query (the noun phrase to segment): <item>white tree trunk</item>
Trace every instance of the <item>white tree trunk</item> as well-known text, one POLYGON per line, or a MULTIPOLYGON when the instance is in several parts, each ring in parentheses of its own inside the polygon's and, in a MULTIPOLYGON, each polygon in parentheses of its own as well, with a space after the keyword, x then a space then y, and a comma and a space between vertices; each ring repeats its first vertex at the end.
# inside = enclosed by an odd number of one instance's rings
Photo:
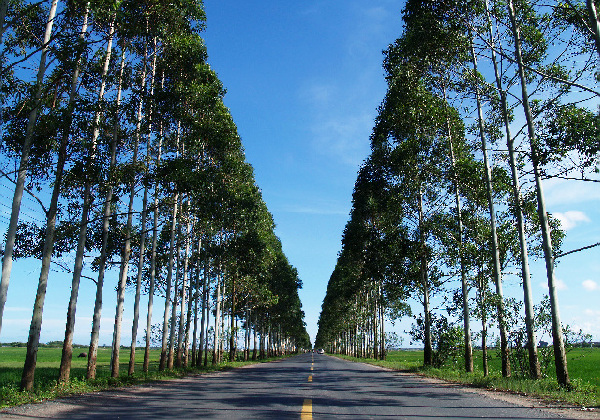
POLYGON ((34 91, 33 106, 29 114, 25 137, 23 142, 19 167, 18 168, 16 184, 12 202, 11 215, 7 232, 2 263, 2 276, 0 282, 0 331, 1 333, 3 313, 6 301, 12 267, 14 247, 22 198, 25 186, 30 151, 43 92, 43 81, 46 69, 46 63, 52 31, 58 3, 58 0, 53 0, 50 9, 48 19, 46 23, 45 32, 40 58, 34 91))
POLYGON ((495 52, 493 32, 488 3, 485 3, 488 26, 488 34, 491 47, 491 56, 494 69, 495 79, 500 96, 502 117, 505 128, 507 146, 509 153, 509 161, 511 169, 512 183, 512 191, 520 245, 521 267, 521 275, 523 284, 525 311, 525 319, 528 342, 529 364, 531 377, 535 379, 541 379, 541 371, 537 351, 537 346, 535 334, 533 301, 532 298, 528 257, 528 249, 526 240, 525 225, 522 207, 522 200, 520 190, 520 184, 513 139, 511 134, 506 94, 503 88, 495 52))
MULTIPOLYGON (((128 274, 129 262, 131 254, 131 240, 133 225, 133 208, 136 195, 136 184, 135 173, 129 185, 130 193, 127 216, 127 222, 125 232, 126 236, 121 256, 122 256, 121 262, 119 279, 117 287, 117 301, 116 305, 112 347, 111 370, 111 376, 115 378, 119 376, 119 362, 122 322, 122 318, 124 306, 126 283, 128 274)), ((146 82, 146 73, 147 47, 144 52, 143 67, 141 78, 141 89, 136 118, 136 128, 131 165, 135 167, 137 163, 141 127, 144 93, 146 82)), ((137 317, 139 317, 139 295, 141 284, 136 289, 136 301, 137 317)), ((146 236, 143 232, 145 224, 142 224, 142 242, 140 252, 140 259, 143 259, 143 242, 146 236)), ((145 212, 142 210, 142 218, 145 223, 145 212)), ((137 323, 137 318, 133 323, 137 323)), ((146 202, 147 196, 143 201, 146 202)), ((133 346, 135 349, 135 342, 133 346)))
POLYGON ((515 48, 515 52, 522 93, 522 103, 527 123, 531 154, 531 159, 534 171, 538 209, 537 211, 542 235, 542 244, 546 266, 552 320, 553 346, 557 379, 559 384, 569 386, 570 382, 567 367, 566 351, 564 346, 556 286, 556 282, 554 270, 554 261, 549 223, 546 209, 540 169, 537 154, 534 122, 531 112, 521 51, 519 28, 516 21, 512 0, 508 0, 507 4, 508 12, 511 22, 515 48))

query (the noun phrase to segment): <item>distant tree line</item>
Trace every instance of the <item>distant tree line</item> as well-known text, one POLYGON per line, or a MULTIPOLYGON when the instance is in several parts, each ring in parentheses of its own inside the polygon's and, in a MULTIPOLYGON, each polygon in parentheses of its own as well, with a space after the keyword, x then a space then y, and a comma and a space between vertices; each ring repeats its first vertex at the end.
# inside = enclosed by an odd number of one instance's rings
POLYGON ((70 301, 68 305, 59 382, 69 381, 77 301, 95 301, 88 357, 87 378, 95 378, 105 273, 119 273, 108 286, 116 289, 111 375, 118 376, 126 288, 134 291, 129 373, 133 375, 138 326, 146 324, 144 371, 148 370, 153 310, 160 315, 161 369, 206 363, 220 363, 224 352, 223 338, 228 334, 229 360, 236 357, 239 335, 243 340, 244 359, 289 352, 310 344, 297 291, 302 285, 297 272, 289 263, 274 232, 274 222, 261 196, 229 110, 223 104, 224 87, 208 64, 206 48, 201 35, 206 19, 200 0, 83 0, 45 1, 1 0, 0 11, 2 161, 0 174, 15 185, 4 245, 0 291, 0 330, 14 258, 36 258, 42 263, 30 327, 21 388, 32 390, 48 279, 52 268, 72 276, 70 301), (37 222, 18 220, 24 194, 39 204, 37 222), (78 296, 82 278, 96 283, 96 296, 78 296), (164 297, 164 307, 154 309, 153 296, 164 297), (148 294, 148 308, 141 308, 141 294, 148 294))
POLYGON ((343 247, 328 285, 320 317, 316 345, 358 356, 385 357, 385 320, 412 314, 408 299, 420 301, 423 311, 417 315, 410 335, 424 346, 424 366, 441 364, 450 353, 462 352, 465 372, 473 371, 472 320, 479 320, 484 374, 488 374, 487 355, 489 327, 497 328, 503 375, 519 374, 536 379, 542 376, 535 335, 549 325, 556 376, 561 385, 569 386, 564 335, 575 337, 560 321, 555 272, 556 260, 569 252, 560 251, 564 234, 559 221, 547 212, 542 180, 561 179, 571 182, 595 182, 600 144, 600 118, 595 111, 600 96, 597 79, 600 45, 600 30, 594 1, 540 2, 525 0, 493 1, 407 0, 402 13, 404 33, 385 50, 384 68, 388 87, 370 139, 372 152, 360 170, 355 185, 351 215, 343 236, 343 247), (547 273, 548 297, 536 311, 532 300, 529 257, 544 258, 547 273), (518 272, 524 293, 522 302, 504 297, 502 277, 509 271, 518 272), (432 308, 434 296, 442 307, 432 308))

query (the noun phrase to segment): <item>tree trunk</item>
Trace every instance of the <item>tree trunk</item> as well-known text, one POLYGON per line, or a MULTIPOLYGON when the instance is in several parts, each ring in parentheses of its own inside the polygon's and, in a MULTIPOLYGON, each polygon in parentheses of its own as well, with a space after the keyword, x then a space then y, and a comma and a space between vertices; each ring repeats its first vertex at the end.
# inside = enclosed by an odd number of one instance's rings
POLYGON ((487 329, 486 320, 484 316, 482 319, 482 352, 483 372, 486 378, 489 374, 488 362, 487 351, 487 329))
MULTIPOLYGON (((79 281, 75 284, 72 284, 71 291, 71 295, 68 308, 64 339, 58 381, 60 383, 69 381, 72 355, 72 343, 75 319, 76 305, 79 287, 79 281)), ((69 107, 70 107, 67 126, 70 127, 72 122, 75 98, 77 94, 77 86, 81 65, 81 59, 82 51, 78 51, 78 56, 72 79, 69 101, 69 107)), ((79 41, 82 47, 85 40, 85 34, 87 33, 88 13, 89 9, 86 7, 79 41)), ((70 134, 70 130, 66 130, 63 134, 63 141, 67 141, 70 134)))
POLYGON ((420 242, 421 265, 420 269, 421 273, 421 279, 423 290, 424 325, 424 366, 431 366, 433 362, 433 354, 431 330, 431 322, 429 296, 428 273, 428 266, 426 246, 426 236, 424 230, 424 222, 422 200, 422 193, 419 187, 418 202, 420 242))
MULTIPOLYGON (((201 360, 202 350, 202 338, 200 338, 200 345, 198 349, 197 335, 198 329, 198 314, 200 294, 200 260, 198 257, 194 288, 195 292, 194 297, 194 325, 193 332, 191 365, 192 367, 199 366, 199 360, 201 360), (199 351, 200 356, 197 355, 199 351)), ((200 255, 202 244, 201 236, 199 234, 198 247, 198 255, 200 255)))
MULTIPOLYGON (((64 170, 65 163, 67 158, 67 148, 69 140, 72 113, 71 109, 71 114, 66 123, 59 148, 55 179, 50 205, 46 217, 46 230, 43 249, 42 260, 42 264, 30 327, 24 368, 22 373, 21 390, 31 391, 33 387, 37 356, 42 323, 43 308, 45 300, 48 278, 50 267, 51 259, 54 247, 54 241, 58 203, 64 170)), ((75 92, 76 81, 78 76, 78 69, 76 69, 73 76, 71 95, 68 106, 72 108, 75 92)), ((56 9, 56 2, 54 2, 50 14, 52 16, 56 9)), ((47 35, 51 34, 51 26, 49 32, 47 28, 47 35)))
MULTIPOLYGON (((185 240, 185 248, 183 268, 183 274, 180 307, 180 315, 178 335, 176 365, 178 368, 182 366, 184 362, 185 354, 187 347, 187 340, 184 340, 184 330, 189 331, 184 322, 184 316, 190 311, 186 311, 186 305, 188 301, 186 298, 186 294, 188 273, 187 273, 189 258, 190 242, 189 238, 191 233, 191 224, 189 220, 189 214, 187 214, 188 222, 187 221, 185 240)), ((189 199, 188 201, 188 210, 189 208, 189 199)))
MULTIPOLYGON (((386 350, 385 329, 384 308, 382 304, 380 304, 380 311, 379 315, 380 319, 380 360, 386 360, 386 350)), ((382 301, 383 297, 381 288, 381 284, 378 285, 379 289, 380 301, 382 301)))
MULTIPOLYGON (((175 358, 175 332, 177 329, 177 299, 179 295, 179 281, 181 273, 180 267, 181 239, 181 225, 178 228, 176 251, 175 286, 174 284, 173 303, 171 309, 170 336, 169 334, 169 348, 167 362, 167 368, 173 370, 175 358)), ((179 205, 181 209, 183 209, 183 205, 181 202, 179 205)))
MULTIPOLYGON (((153 300, 155 291, 156 269, 156 255, 158 235, 159 213, 159 198, 158 183, 155 183, 154 188, 153 219, 153 230, 151 254, 150 280, 148 296, 148 305, 146 325, 146 338, 143 368, 143 372, 147 373, 149 368, 150 358, 151 335, 153 306, 153 300)), ((159 164, 161 159, 162 145, 162 135, 159 135, 159 139, 156 163, 157 167, 159 164)))
MULTIPOLYGON (((86 375, 86 379, 94 379, 96 372, 96 363, 102 304, 102 294, 109 228, 113 187, 109 181, 107 194, 104 205, 102 243, 94 309, 86 375)), ((92 203, 91 190, 92 184, 86 180, 78 247, 75 260, 74 281, 79 282, 83 263, 87 233, 87 226, 90 208, 92 203)), ((104 97, 104 92, 106 85, 106 78, 109 68, 112 50, 112 44, 115 28, 113 15, 109 33, 109 37, 102 75, 102 80, 98 96, 98 104, 101 105, 104 97)), ((93 125, 93 135, 89 163, 95 162, 96 143, 100 133, 99 125, 102 112, 99 108, 95 113, 93 125)), ((124 49, 121 58, 121 68, 124 68, 124 49)))
POLYGON ((134 316, 132 326, 132 333, 130 351, 130 357, 128 369, 128 375, 133 375, 135 370, 135 357, 137 336, 137 332, 139 324, 140 306, 141 287, 145 256, 146 224, 147 215, 148 189, 145 185, 142 208, 141 223, 140 254, 138 264, 138 269, 136 281, 136 291, 134 303, 134 316))
MULTIPOLYGON (((149 369, 152 322, 153 305, 153 301, 155 289, 156 271, 156 254, 158 235, 159 213, 159 185, 157 180, 154 185, 153 221, 153 231, 151 255, 150 280, 148 296, 148 305, 146 325, 146 338, 143 367, 143 372, 147 373, 149 369)), ((156 168, 160 165, 162 150, 163 128, 161 122, 158 137, 157 153, 156 162, 156 168)), ((153 73, 151 88, 151 97, 153 97, 154 91, 154 74, 157 50, 156 45, 158 40, 154 37, 154 50, 153 73)), ((162 83, 164 86, 164 73, 162 83)))
MULTIPOLYGON (((3 313, 7 297, 7 292, 11 275, 14 247, 22 198, 24 191, 30 152, 36 123, 43 93, 43 81, 46 69, 46 63, 53 26, 57 8, 58 0, 53 0, 51 6, 45 29, 44 40, 42 46, 35 87, 35 94, 32 108, 29 114, 25 137, 23 142, 19 167, 18 168, 16 184, 12 202, 11 215, 7 232, 2 263, 2 276, 0 282, 0 331, 1 333, 3 313)), ((1 8, 6 7, 3 3, 1 8)))
POLYGON ((258 346, 257 337, 257 317, 258 316, 254 315, 254 319, 253 338, 253 344, 252 359, 254 362, 257 358, 257 344, 258 346))
POLYGON ((491 47, 491 56, 494 69, 496 85, 500 94, 501 109, 503 121, 505 127, 507 146, 509 153, 509 161, 511 169, 512 183, 512 191, 520 245, 521 267, 521 275, 523 283, 525 311, 525 318, 528 341, 527 348, 528 346, 530 376, 534 379, 541 379, 541 373, 537 351, 534 322, 533 303, 531 292, 530 276, 524 218, 522 207, 522 200, 520 190, 520 184, 513 139, 511 135, 506 94, 502 86, 502 82, 494 49, 492 28, 487 1, 485 2, 489 33, 489 40, 491 47))
POLYGON ((237 338, 235 321, 236 301, 236 280, 237 276, 235 273, 232 277, 232 283, 231 306, 230 334, 229 351, 229 361, 231 362, 235 361, 236 353, 236 346, 237 338))
MULTIPOLYGON (((493 273, 498 299, 498 320, 501 345, 502 374, 505 378, 511 376, 508 342, 507 338, 506 325, 504 314, 504 307, 502 285, 502 274, 498 244, 495 209, 491 180, 491 171, 488 156, 483 124, 483 118, 479 94, 476 86, 476 99, 478 111, 478 120, 481 144, 484 161, 484 166, 487 198, 490 217, 490 221, 492 253, 493 273)), ((473 65, 475 73, 477 73, 477 63, 473 47, 471 47, 473 65)))
MULTIPOLYGON (((133 223, 133 207, 136 194, 136 184, 135 173, 129 185, 130 193, 127 216, 127 222, 125 231, 126 236, 122 252, 119 280, 117 288, 117 301, 115 313, 115 318, 112 347, 111 370, 111 376, 115 378, 119 376, 119 364, 120 346, 122 323, 122 317, 124 308, 125 292, 128 275, 128 270, 131 253, 131 242, 133 223)), ((138 151, 139 147, 143 101, 143 92, 140 97, 137 113, 136 133, 134 143, 132 161, 131 163, 134 168, 137 163, 138 151)), ((147 48, 144 54, 141 91, 145 90, 146 77, 147 48)), ((139 295, 141 287, 141 276, 140 279, 140 286, 136 288, 136 303, 137 317, 139 317, 139 295)), ((143 248, 145 235, 142 233, 140 252, 140 259, 143 259, 144 252, 143 248)), ((135 353, 135 341, 132 346, 135 353)), ((145 222, 145 216, 143 213, 142 218, 145 222)), ((137 319, 134 319, 134 323, 137 324, 137 319)), ((144 225, 142 225, 142 232, 144 228, 144 225)), ((145 200, 147 203, 147 196, 145 200)))
POLYGON ((542 245, 545 259, 552 319, 553 345, 557 378, 559 385, 569 386, 570 382, 568 372, 566 354, 562 334, 562 328, 555 285, 554 262, 550 230, 546 208, 537 152, 534 123, 530 107, 521 52, 520 36, 514 12, 512 0, 508 0, 507 6, 512 28, 515 47, 515 53, 521 85, 522 95, 522 103, 527 123, 531 154, 531 159, 534 171, 538 209, 538 215, 542 236, 542 245))
POLYGON ((173 269, 173 263, 176 235, 177 217, 179 197, 178 193, 175 193, 172 215, 171 229, 169 255, 167 276, 166 280, 165 303, 163 318, 162 339, 161 356, 159 366, 159 371, 164 370, 167 363, 168 349, 169 316, 171 301, 172 273, 173 269))
POLYGON ((220 362, 219 357, 219 352, 220 334, 219 327, 221 315, 221 279, 220 264, 219 266, 219 271, 217 275, 217 285, 216 308, 215 317, 214 332, 213 351, 212 364, 214 365, 220 362))
POLYGON ((184 344, 183 349, 183 366, 187 368, 189 361, 189 356, 190 334, 191 323, 192 309, 192 301, 193 297, 194 289, 191 284, 191 279, 190 284, 188 288, 187 311, 185 330, 184 344))
MULTIPOLYGON (((207 255, 204 266, 203 281, 201 307, 202 314, 201 315, 200 344, 199 349, 198 360, 197 365, 200 366, 202 361, 203 351, 204 351, 206 360, 206 347, 205 342, 207 341, 208 337, 207 327, 208 323, 207 314, 208 316, 208 281, 209 269, 210 265, 208 256, 207 255)), ((199 240, 199 246, 198 251, 200 256, 201 249, 201 245, 199 240)))
MULTIPOLYGON (((139 255, 136 283, 136 291, 134 303, 134 316, 132 326, 132 336, 130 350, 130 357, 128 369, 128 374, 133 376, 135 369, 135 358, 137 334, 139 323, 140 301, 142 277, 145 262, 146 224, 148 209, 148 186, 145 184, 143 198, 141 220, 140 257, 139 255)), ((136 124, 136 135, 139 136, 141 132, 142 102, 141 98, 138 110, 138 116, 136 124)), ((156 65, 156 47, 152 65, 151 80, 151 90, 150 95, 153 95, 153 89, 156 65)), ((151 159, 150 136, 148 135, 147 144, 146 173, 147 175, 151 159)), ((148 133, 152 133, 152 114, 150 109, 148 117, 149 121, 148 133)), ((147 47, 144 53, 144 64, 147 59, 147 47)), ((142 92, 145 92, 145 82, 142 82, 142 92)), ((143 79, 145 80, 145 63, 144 66, 144 75, 143 79)))
MULTIPOLYGON (((455 193, 455 199, 457 215, 458 231, 458 239, 461 280, 462 302, 464 337, 464 359, 466 372, 473 372, 473 362, 472 345, 470 329, 470 318, 468 298, 468 293, 467 272, 464 259, 463 226, 462 213, 462 205, 460 197, 460 189, 458 183, 458 177, 456 171, 456 162, 449 119, 448 116, 446 120, 452 170, 452 180, 455 193)), ((446 99, 446 92, 444 87, 444 99, 446 99)))
POLYGON ((593 0, 586 0, 587 11, 588 11, 589 22, 593 35, 594 40, 598 55, 600 56, 600 26, 598 21, 598 17, 595 5, 593 0))

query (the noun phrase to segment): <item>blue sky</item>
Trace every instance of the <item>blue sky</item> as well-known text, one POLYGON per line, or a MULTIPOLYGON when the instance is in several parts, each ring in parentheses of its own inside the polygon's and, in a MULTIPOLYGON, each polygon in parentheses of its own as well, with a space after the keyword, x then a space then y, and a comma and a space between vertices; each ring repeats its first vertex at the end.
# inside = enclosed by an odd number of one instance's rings
MULTIPOLYGON (((301 296, 311 337, 315 337, 320 306, 341 245, 341 236, 351 205, 351 195, 358 168, 369 152, 369 135, 386 87, 382 67, 382 51, 402 33, 401 11, 404 1, 310 1, 301 3, 285 1, 271 2, 216 1, 206 0, 207 26, 205 36, 211 64, 228 90, 225 103, 231 110, 265 200, 277 223, 277 230, 289 259, 298 269, 304 284, 301 296)), ((600 337, 600 247, 562 258, 556 271, 563 322, 600 337)), ((567 230, 564 252, 600 241, 599 214, 596 204, 600 198, 598 184, 548 180, 545 185, 549 211, 559 218, 567 230)), ((534 260, 531 266, 534 298, 537 303, 547 291, 544 262, 534 260)), ((512 273, 505 273, 505 294, 523 300, 519 281, 512 273)), ((399 333, 410 328, 410 320, 403 320, 394 327, 399 333)))
POLYGON ((205 4, 207 16, 206 42, 211 65, 227 88, 225 103, 230 109, 245 147, 248 161, 254 166, 257 182, 277 225, 276 232, 291 263, 298 268, 304 287, 300 294, 310 335, 314 340, 321 303, 341 245, 341 234, 349 216, 353 186, 360 164, 369 155, 369 136, 386 88, 382 67, 382 50, 402 32, 400 14, 403 1, 309 1, 300 3, 288 1, 267 2, 221 1, 207 0, 205 4))
MULTIPOLYGON (((382 51, 401 34, 401 0, 338 0, 294 2, 281 0, 277 1, 206 0, 207 29, 204 35, 209 53, 209 61, 228 91, 224 101, 231 111, 265 201, 274 217, 286 256, 298 270, 304 286, 300 293, 309 333, 314 340, 322 300, 341 245, 341 236, 351 208, 351 195, 359 166, 369 153, 369 138, 378 107, 385 93, 386 85, 382 68, 382 51)), ((558 266, 559 294, 563 322, 600 337, 600 247, 563 258, 558 266)), ((564 250, 573 249, 600 241, 599 211, 600 189, 597 184, 551 181, 545 184, 549 210, 568 227, 564 250)), ((16 261, 13 272, 0 342, 26 341, 40 265, 36 262, 16 261)), ((51 273, 41 341, 62 340, 71 277, 57 271, 51 273)), ((81 287, 75 337, 75 343, 88 344, 95 284, 84 280, 81 287)), ((107 273, 100 344, 110 344, 114 312, 116 272, 107 273)), ((531 263, 534 300, 538 303, 545 292, 545 270, 541 261, 531 263)), ((509 273, 505 277, 505 293, 523 299, 517 279, 509 273)), ((133 293, 128 292, 124 317, 126 324, 131 325, 133 293)), ((25 197, 23 218, 32 217, 37 204, 25 197)), ((2 181, 0 185, 3 203, 9 204, 10 190, 2 181)), ((399 333, 410 328, 410 320, 404 320, 393 327, 399 333)), ((159 322, 162 303, 156 300, 153 322, 159 322)), ((130 327, 124 327, 122 344, 129 345, 130 327)), ((7 209, 1 206, 0 216, 6 217, 7 209)), ((5 231, 2 217, 0 227, 5 231)))

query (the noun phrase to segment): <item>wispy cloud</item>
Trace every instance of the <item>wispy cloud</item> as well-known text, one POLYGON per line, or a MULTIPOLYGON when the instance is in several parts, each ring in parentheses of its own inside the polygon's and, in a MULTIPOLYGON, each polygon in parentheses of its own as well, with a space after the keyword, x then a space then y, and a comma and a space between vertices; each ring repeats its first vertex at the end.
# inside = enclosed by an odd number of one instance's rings
POLYGON ((317 215, 325 215, 346 216, 350 213, 346 203, 341 203, 325 199, 312 198, 307 202, 305 201, 301 203, 289 203, 282 207, 282 211, 289 213, 317 215))
POLYGON ((559 212, 553 213, 553 216, 557 218, 561 223, 562 228, 565 230, 569 230, 575 227, 581 223, 590 222, 590 220, 584 212, 580 211, 568 211, 563 213, 559 212))
POLYGON ((588 280, 584 280, 582 283, 583 288, 588 291, 595 291, 600 289, 598 283, 590 279, 586 279, 588 280))
POLYGON ((600 310, 587 308, 582 311, 577 311, 578 315, 573 317, 572 321, 566 321, 573 325, 573 330, 577 331, 580 329, 585 333, 593 335, 595 342, 600 336, 600 310))
POLYGON ((22 307, 6 306, 4 310, 6 312, 24 312, 31 311, 32 309, 32 307, 22 307))
POLYGON ((342 163, 357 166, 363 161, 368 154, 370 145, 369 140, 370 132, 373 124, 374 116, 368 113, 358 113, 360 114, 342 115, 331 115, 319 120, 313 127, 314 138, 313 139, 313 145, 318 152, 329 156, 337 160, 342 163))
MULTIPOLYGON (((547 202, 550 207, 557 205, 562 205, 566 203, 574 204, 575 203, 584 203, 592 201, 598 201, 600 198, 600 191, 595 183, 553 178, 544 182, 545 196, 547 202)), ((572 175, 577 176, 577 174, 572 175)))

